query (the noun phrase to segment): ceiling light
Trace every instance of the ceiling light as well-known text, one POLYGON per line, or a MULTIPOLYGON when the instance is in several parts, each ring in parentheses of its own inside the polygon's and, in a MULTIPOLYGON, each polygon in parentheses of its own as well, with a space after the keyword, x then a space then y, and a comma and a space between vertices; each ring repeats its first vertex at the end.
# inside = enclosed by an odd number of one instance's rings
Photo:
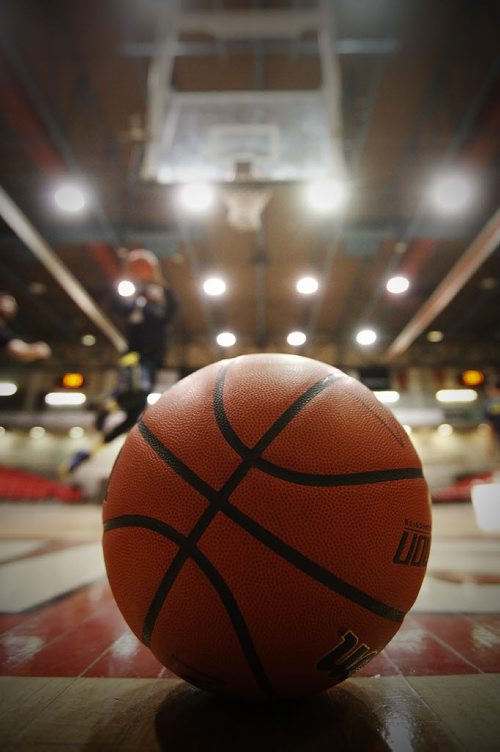
POLYGON ((157 392, 153 392, 147 395, 147 402, 150 406, 151 405, 155 404, 159 399, 161 397, 161 393, 157 392))
POLYGON ((222 332, 217 335, 216 340, 219 346, 224 347, 228 347, 233 346, 236 342, 236 338, 234 334, 230 332, 222 332))
POLYGON ((456 173, 441 176, 435 180, 430 189, 430 195, 434 205, 438 210, 444 213, 455 213, 464 209, 469 205, 472 198, 473 190, 473 184, 469 178, 463 174, 456 173))
POLYGON ((476 400, 478 396, 477 392, 472 389, 441 389, 436 392, 436 399, 441 402, 455 402, 459 403, 466 402, 471 402, 476 400))
POLYGON ((44 295, 47 291, 47 287, 44 283, 37 281, 33 281, 27 286, 31 294, 38 295, 44 295))
POLYGON ((347 191, 345 185, 339 181, 328 179, 313 181, 307 186, 305 194, 307 202, 312 209, 320 213, 326 213, 341 208, 347 198, 347 191))
POLYGON ((378 390, 373 392, 377 399, 381 402, 385 404, 395 403, 400 399, 400 395, 398 391, 388 390, 378 390))
POLYGON ((437 427, 437 432, 442 436, 448 436, 452 435, 453 431, 453 427, 449 424, 445 423, 441 424, 437 427))
POLYGON ((84 404, 86 400, 85 394, 78 392, 50 392, 45 395, 45 404, 52 406, 74 406, 84 404))
POLYGON ((214 190, 211 185, 203 183, 185 184, 180 190, 179 195, 179 199, 184 208, 191 212, 198 213, 202 213, 208 210, 212 205, 214 201, 214 190))
POLYGON ((298 280, 296 284, 296 288, 298 292, 302 294, 307 295, 315 293, 318 289, 318 280, 313 277, 307 276, 298 280))
POLYGON ((85 432, 83 428, 79 426, 74 426, 70 428, 68 433, 69 437, 73 439, 77 439, 83 437, 83 436, 85 432))
POLYGON ((406 277, 402 276, 396 276, 391 278, 387 282, 386 287, 387 291, 393 294, 400 294, 407 291, 409 287, 409 281, 406 277))
POLYGON ((479 282, 479 287, 484 290, 492 290, 497 288, 499 283, 498 279, 494 277, 483 277, 479 282))
POLYGON ((77 186, 68 184, 59 187, 54 194, 54 199, 59 208, 67 212, 74 213, 81 211, 84 207, 86 203, 85 195, 81 189, 77 186))
POLYGON ((428 341, 433 343, 437 343, 442 341, 444 337, 444 335, 442 331, 437 330, 433 330, 428 332, 426 336, 428 341))
POLYGON ((81 343, 85 346, 92 346, 96 343, 96 339, 94 335, 90 334, 86 334, 81 337, 81 343))
POLYGON ((0 396, 5 397, 11 396, 16 393, 18 388, 16 384, 12 382, 0 382, 0 396))
POLYGON ((300 346, 305 343, 307 338, 305 333, 298 331, 293 331, 288 334, 287 339, 288 344, 292 346, 300 346))
POLYGON ((370 329, 365 329, 358 332, 356 336, 356 340, 358 344, 363 345, 370 345, 374 343, 377 339, 377 335, 375 331, 370 329))
POLYGON ((226 290, 226 283, 220 278, 216 277, 212 277, 205 280, 203 284, 203 289, 206 294, 210 296, 218 296, 223 294, 226 290))
POLYGON ((31 428, 29 432, 29 436, 33 439, 38 439, 42 438, 45 434, 46 433, 45 429, 41 426, 35 426, 31 428))
POLYGON ((118 285, 118 292, 121 296, 126 297, 130 297, 135 293, 136 289, 134 284, 129 280, 121 280, 118 285))

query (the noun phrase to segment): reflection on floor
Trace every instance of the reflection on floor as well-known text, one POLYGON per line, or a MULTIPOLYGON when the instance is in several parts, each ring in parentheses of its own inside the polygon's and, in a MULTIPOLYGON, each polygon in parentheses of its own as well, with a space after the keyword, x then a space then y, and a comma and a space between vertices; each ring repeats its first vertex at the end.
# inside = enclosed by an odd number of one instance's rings
POLYGON ((434 542, 426 581, 417 602, 394 639, 381 654, 343 685, 292 709, 246 708, 222 702, 175 679, 130 632, 113 601, 104 574, 100 542, 100 507, 89 505, 75 506, 2 504, 0 508, 0 653, 1 675, 0 743, 13 750, 114 750, 251 749, 258 745, 264 749, 397 750, 497 749, 500 732, 498 701, 500 694, 500 535, 482 533, 476 526, 470 505, 448 505, 434 509, 434 542))

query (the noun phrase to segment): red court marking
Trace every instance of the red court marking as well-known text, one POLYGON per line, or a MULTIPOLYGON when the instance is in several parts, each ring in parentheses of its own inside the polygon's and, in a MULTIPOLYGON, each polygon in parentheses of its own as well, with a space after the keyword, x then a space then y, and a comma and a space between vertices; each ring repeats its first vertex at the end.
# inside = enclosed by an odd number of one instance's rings
POLYGON ((129 630, 117 640, 103 653, 99 659, 84 672, 84 676, 103 677, 138 678, 156 678, 160 676, 174 677, 175 675, 158 662, 150 650, 141 643, 129 630))
POLYGON ((476 616, 437 614, 423 614, 419 616, 419 624, 424 626, 434 635, 447 645, 476 666, 479 671, 493 673, 500 672, 500 616, 476 616))
POLYGON ((479 673, 479 669, 475 666, 465 657, 457 654, 449 645, 441 643, 420 621, 419 617, 407 617, 404 627, 396 635, 385 649, 388 655, 395 663, 403 675, 414 676, 466 674, 479 673))
POLYGON ((500 576, 496 574, 487 574, 464 572, 453 570, 434 570, 428 573, 429 577, 448 582, 461 584, 463 583, 485 585, 493 585, 500 584, 500 576))
POLYGON ((102 608, 94 617, 89 617, 77 627, 64 633, 61 637, 43 646, 27 660, 14 667, 12 675, 33 676, 79 676, 119 637, 128 630, 122 617, 112 602, 102 608))
POLYGON ((389 656, 385 650, 380 653, 367 664, 354 674, 354 678, 361 677, 371 677, 379 675, 384 676, 389 676, 400 675, 401 672, 393 660, 389 656))
MULTIPOLYGON (((13 615, 0 615, 0 672, 4 675, 39 676, 88 676, 154 678, 160 676, 172 676, 132 634, 122 618, 106 581, 102 580, 32 612, 13 615)), ((415 613, 408 616, 398 633, 382 652, 354 675, 358 677, 386 676, 402 674, 415 676, 465 674, 484 672, 500 672, 500 615, 430 614, 415 613)))

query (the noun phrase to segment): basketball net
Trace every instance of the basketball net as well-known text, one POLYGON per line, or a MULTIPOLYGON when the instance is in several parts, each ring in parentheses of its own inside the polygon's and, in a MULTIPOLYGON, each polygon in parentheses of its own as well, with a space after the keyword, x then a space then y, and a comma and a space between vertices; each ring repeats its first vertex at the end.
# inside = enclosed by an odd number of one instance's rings
POLYGON ((254 232, 260 229, 262 225, 262 214, 271 197, 271 189, 263 189, 236 187, 238 188, 228 188, 222 194, 227 212, 226 218, 229 225, 240 232, 254 232))

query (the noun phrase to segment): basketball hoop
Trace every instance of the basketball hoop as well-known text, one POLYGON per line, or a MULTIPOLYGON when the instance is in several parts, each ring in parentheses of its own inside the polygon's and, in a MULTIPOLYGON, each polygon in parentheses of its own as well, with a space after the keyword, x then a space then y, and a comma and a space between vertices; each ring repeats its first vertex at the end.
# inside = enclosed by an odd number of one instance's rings
POLYGON ((270 199, 272 193, 270 189, 260 189, 236 187, 238 188, 229 188, 224 191, 222 195, 224 202, 226 206, 227 214, 226 218, 229 225, 240 232, 254 232, 260 229, 262 225, 262 214, 270 199))

